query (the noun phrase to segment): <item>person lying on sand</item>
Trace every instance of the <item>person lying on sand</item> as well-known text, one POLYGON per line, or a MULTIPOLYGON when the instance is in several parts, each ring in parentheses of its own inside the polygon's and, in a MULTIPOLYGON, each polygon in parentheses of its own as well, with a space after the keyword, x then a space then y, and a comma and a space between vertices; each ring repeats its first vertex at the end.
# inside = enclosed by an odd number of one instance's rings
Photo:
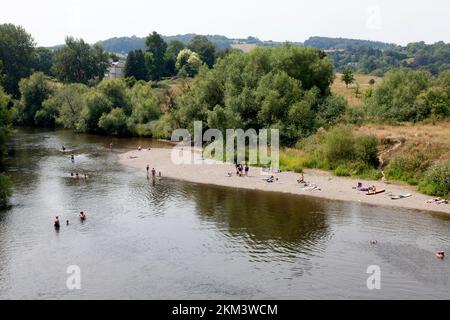
POLYGON ((448 204, 448 200, 440 198, 439 196, 438 198, 434 198, 434 199, 427 200, 427 203, 444 204, 448 204))
POLYGON ((129 156, 129 159, 136 159, 139 157, 135 156, 129 156))

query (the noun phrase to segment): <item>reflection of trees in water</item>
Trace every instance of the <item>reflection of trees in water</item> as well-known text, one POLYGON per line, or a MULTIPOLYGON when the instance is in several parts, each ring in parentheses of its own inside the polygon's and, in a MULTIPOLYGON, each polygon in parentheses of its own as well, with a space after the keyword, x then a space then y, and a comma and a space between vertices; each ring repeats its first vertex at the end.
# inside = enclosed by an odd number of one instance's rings
POLYGON ((242 234, 256 242, 274 240, 276 245, 289 246, 295 246, 302 243, 314 243, 328 235, 328 225, 325 212, 326 204, 322 201, 306 199, 298 196, 241 189, 233 189, 211 186, 187 186, 190 196, 195 200, 198 212, 201 218, 218 224, 232 234, 242 234))

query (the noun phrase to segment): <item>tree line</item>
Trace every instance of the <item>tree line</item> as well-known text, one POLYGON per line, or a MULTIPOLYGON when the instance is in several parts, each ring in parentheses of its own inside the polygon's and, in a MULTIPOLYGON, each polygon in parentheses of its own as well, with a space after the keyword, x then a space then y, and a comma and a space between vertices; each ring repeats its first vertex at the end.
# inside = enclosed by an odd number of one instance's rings
POLYGON ((429 72, 434 75, 438 75, 445 71, 450 70, 450 44, 439 42, 428 45, 422 42, 411 43, 404 47, 398 46, 390 46, 382 49, 369 46, 357 45, 351 45, 347 46, 341 50, 335 50, 327 51, 327 53, 333 61, 336 70, 341 71, 350 67, 356 72, 371 74, 377 76, 383 76, 385 73, 394 68, 406 68, 416 70, 424 70, 429 72))

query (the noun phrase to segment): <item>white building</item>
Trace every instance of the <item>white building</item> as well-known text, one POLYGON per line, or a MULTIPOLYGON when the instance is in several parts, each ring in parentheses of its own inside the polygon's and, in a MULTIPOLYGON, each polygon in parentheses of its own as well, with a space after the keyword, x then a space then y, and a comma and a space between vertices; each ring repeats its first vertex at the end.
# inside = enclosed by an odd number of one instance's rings
POLYGON ((105 76, 106 79, 117 79, 122 77, 124 72, 125 62, 121 61, 117 61, 119 62, 112 62, 109 68, 108 69, 107 73, 105 76))

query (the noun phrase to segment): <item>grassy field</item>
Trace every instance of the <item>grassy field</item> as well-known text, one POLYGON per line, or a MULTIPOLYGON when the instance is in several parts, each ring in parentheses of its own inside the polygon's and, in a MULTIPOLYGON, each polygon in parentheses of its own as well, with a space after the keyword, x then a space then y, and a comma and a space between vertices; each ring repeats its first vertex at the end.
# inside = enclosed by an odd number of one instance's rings
POLYGON ((354 74, 355 82, 347 87, 346 87, 345 83, 341 81, 342 74, 336 72, 336 77, 333 83, 331 88, 332 92, 339 94, 345 97, 351 107, 361 106, 362 100, 363 93, 372 86, 368 83, 372 79, 376 80, 374 86, 378 86, 376 85, 382 82, 382 78, 363 74, 354 74), (360 94, 356 98, 356 89, 359 84, 359 88, 360 94))
POLYGON ((244 52, 248 52, 256 48, 258 46, 255 44, 232 44, 231 47, 235 49, 238 49, 244 52))
POLYGON ((386 153, 386 164, 393 158, 400 155, 423 154, 429 161, 436 162, 450 159, 450 121, 442 121, 444 122, 414 124, 410 123, 393 125, 373 124, 356 127, 355 130, 361 132, 374 134, 378 137, 381 143, 380 148, 380 152, 392 149, 392 146, 399 144, 398 148, 386 153))

